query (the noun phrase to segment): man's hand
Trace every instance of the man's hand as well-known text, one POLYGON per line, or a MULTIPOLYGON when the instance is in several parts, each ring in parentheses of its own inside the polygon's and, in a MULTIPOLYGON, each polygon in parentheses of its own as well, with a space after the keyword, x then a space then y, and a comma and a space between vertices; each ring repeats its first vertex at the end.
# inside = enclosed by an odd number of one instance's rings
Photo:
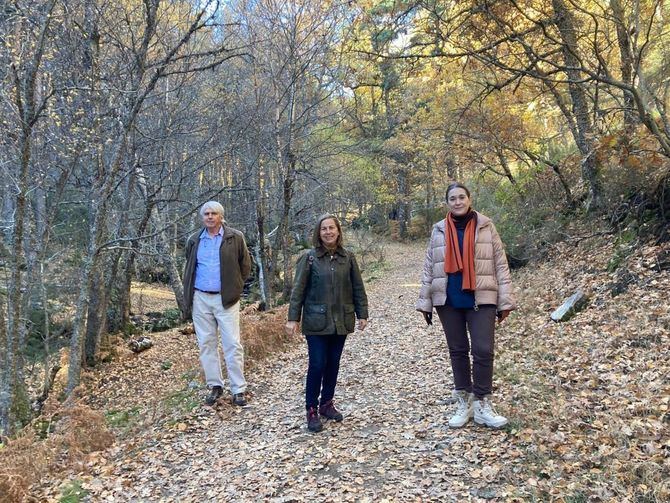
POLYGON ((357 328, 362 331, 366 328, 368 321, 367 323, 367 319, 359 319, 357 328))
POLYGON ((295 334, 297 330, 298 323, 295 321, 287 321, 286 325, 285 326, 285 331, 287 335, 291 336, 295 334))
POLYGON ((431 312, 423 312, 422 310, 422 314, 426 323, 428 326, 432 325, 433 313, 431 312))
POLYGON ((497 319, 498 323, 502 323, 509 315, 511 311, 509 310, 503 310, 497 312, 497 319))

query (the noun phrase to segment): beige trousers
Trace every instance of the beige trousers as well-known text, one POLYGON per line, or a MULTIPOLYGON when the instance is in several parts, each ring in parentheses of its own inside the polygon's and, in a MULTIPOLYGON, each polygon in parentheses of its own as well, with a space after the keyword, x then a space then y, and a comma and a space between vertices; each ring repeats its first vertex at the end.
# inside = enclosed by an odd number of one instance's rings
POLYGON ((200 360, 205 376, 206 382, 209 387, 216 386, 223 386, 223 381, 218 346, 219 334, 222 345, 228 378, 230 382, 230 389, 233 394, 245 392, 247 384, 244 375, 244 353, 240 338, 239 319, 239 302, 227 309, 222 306, 220 294, 208 294, 196 290, 194 294, 193 307, 193 318, 194 328, 200 350, 200 360))

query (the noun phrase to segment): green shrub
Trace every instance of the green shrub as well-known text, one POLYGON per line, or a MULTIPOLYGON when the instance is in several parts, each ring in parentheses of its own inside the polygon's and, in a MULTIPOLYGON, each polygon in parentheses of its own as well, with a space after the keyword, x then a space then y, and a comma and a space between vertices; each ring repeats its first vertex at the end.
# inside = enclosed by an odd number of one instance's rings
POLYGON ((64 488, 62 495, 60 499, 60 503, 78 503, 83 501, 89 494, 87 490, 82 487, 82 482, 79 480, 74 480, 64 488))
POLYGON ((105 418, 108 425, 112 427, 119 428, 123 428, 127 427, 136 420, 139 415, 140 411, 139 407, 135 407, 127 410, 115 410, 109 411, 105 413, 105 418))

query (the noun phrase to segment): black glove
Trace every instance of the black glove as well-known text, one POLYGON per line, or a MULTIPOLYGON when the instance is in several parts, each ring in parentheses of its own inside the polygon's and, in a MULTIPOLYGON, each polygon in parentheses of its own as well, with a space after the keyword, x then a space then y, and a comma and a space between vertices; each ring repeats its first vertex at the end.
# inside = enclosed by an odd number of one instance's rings
POLYGON ((425 321, 428 326, 432 325, 433 312, 422 312, 423 318, 424 316, 425 321))

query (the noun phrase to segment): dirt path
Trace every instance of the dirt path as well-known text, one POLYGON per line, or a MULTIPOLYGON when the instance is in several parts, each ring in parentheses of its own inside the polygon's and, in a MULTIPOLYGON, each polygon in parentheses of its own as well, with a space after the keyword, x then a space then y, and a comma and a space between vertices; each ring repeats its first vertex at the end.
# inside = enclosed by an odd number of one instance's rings
POLYGON ((307 347, 302 344, 248 374, 252 396, 249 406, 239 410, 226 403, 217 408, 197 407, 187 421, 168 431, 156 431, 153 439, 139 446, 117 445, 112 458, 84 485, 93 497, 113 501, 382 501, 487 499, 509 495, 499 479, 501 459, 496 459, 497 445, 505 440, 507 433, 485 431, 473 425, 458 431, 450 431, 446 423, 450 406, 447 402, 451 381, 444 338, 437 328, 426 329, 414 306, 423 248, 419 246, 390 248, 387 252, 388 270, 368 288, 372 316, 367 331, 350 336, 345 348, 336 398, 345 416, 343 423, 328 422, 320 434, 311 434, 305 429, 303 395, 307 347), (474 469, 475 483, 470 479, 474 469))

